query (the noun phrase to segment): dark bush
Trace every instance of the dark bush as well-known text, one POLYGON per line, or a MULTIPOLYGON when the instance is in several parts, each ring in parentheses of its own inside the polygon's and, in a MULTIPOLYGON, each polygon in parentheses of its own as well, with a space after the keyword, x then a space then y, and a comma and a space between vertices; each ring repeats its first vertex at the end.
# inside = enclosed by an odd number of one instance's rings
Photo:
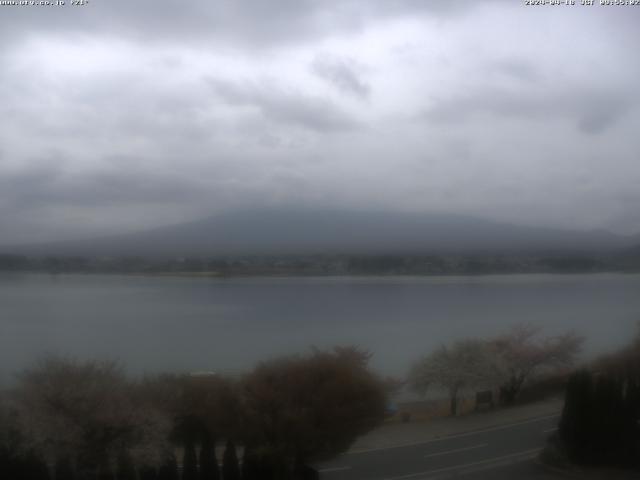
POLYGON ((163 464, 160 466, 158 474, 158 480, 179 480, 179 475, 177 461, 174 455, 170 454, 165 460, 163 464))
POLYGON ((186 442, 183 459, 183 471, 182 476, 183 480, 198 480, 197 457, 196 450, 194 444, 191 442, 186 442))
POLYGON ((215 445, 210 436, 209 435, 205 435, 201 446, 199 466, 199 476, 200 480, 220 480, 220 472, 218 466, 215 450, 215 445))
MULTIPOLYGON (((54 480, 75 480, 75 475, 72 464, 71 459, 67 456, 60 456, 56 461, 54 467, 54 480)), ((117 480, 132 480, 126 477, 122 477, 117 480)), ((132 479, 135 480, 135 475, 132 479)))
POLYGON ((136 480, 137 478, 135 467, 132 459, 128 452, 121 452, 117 459, 116 476, 117 480, 136 480))
POLYGON ((625 380, 609 374, 596 375, 584 370, 575 373, 569 378, 564 407, 559 426, 559 436, 571 461, 581 464, 594 465, 611 465, 628 466, 638 463, 638 443, 640 439, 638 430, 635 387, 625 380))
POLYGON ((223 457, 223 480, 240 480, 240 470, 235 446, 233 442, 229 440, 226 445, 223 457))

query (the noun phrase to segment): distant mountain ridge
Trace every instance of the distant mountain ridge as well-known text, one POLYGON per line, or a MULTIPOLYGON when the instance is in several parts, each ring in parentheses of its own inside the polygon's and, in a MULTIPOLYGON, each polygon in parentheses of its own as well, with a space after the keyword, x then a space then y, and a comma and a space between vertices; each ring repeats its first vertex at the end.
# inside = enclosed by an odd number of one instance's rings
POLYGON ((162 227, 142 232, 83 241, 73 241, 0 248, 1 251, 39 255, 168 256, 277 255, 290 254, 426 254, 568 252, 596 253, 632 247, 640 243, 640 236, 623 236, 604 231, 579 231, 521 226, 458 215, 407 213, 369 212, 317 209, 269 209, 265 208, 226 213, 187 223, 162 227))

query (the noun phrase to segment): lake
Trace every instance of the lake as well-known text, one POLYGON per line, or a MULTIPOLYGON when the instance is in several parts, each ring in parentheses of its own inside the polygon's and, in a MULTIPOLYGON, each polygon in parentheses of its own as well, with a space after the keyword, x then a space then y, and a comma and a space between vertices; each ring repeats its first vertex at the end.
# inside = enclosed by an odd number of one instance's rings
POLYGON ((60 353, 81 358, 116 358, 132 372, 175 371, 213 371, 233 373, 243 372, 260 360, 284 353, 306 352, 312 346, 356 344, 373 352, 372 366, 383 374, 404 374, 412 362, 441 343, 470 336, 488 336, 505 331, 513 324, 528 322, 541 326, 549 335, 573 328, 586 336, 585 353, 590 356, 624 344, 634 332, 640 317, 640 275, 608 274, 578 275, 518 275, 447 277, 236 278, 228 279, 97 275, 0 274, 0 378, 3 383, 45 353, 60 353))

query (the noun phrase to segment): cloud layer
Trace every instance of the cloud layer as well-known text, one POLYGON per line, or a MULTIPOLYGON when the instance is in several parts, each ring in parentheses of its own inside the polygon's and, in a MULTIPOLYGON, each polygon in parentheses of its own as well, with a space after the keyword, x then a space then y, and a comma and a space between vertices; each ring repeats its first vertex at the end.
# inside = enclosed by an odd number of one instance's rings
POLYGON ((343 208, 464 213, 525 224, 640 232, 637 186, 640 182, 640 109, 638 45, 640 9, 629 7, 526 8, 518 2, 382 1, 234 1, 199 2, 92 0, 87 6, 0 6, 0 114, 4 120, 0 135, 0 244, 106 234, 187 220, 240 207, 302 205, 343 208))

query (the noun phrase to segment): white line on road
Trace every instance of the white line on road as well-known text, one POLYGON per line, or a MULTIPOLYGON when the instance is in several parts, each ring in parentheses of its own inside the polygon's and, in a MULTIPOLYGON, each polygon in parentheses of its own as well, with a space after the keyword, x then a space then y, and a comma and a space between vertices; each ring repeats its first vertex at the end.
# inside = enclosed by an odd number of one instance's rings
POLYGON ((349 466, 346 466, 342 467, 335 467, 322 469, 318 470, 318 472, 323 473, 329 473, 334 472, 343 471, 351 469, 351 467, 349 466))
POLYGON ((555 427, 553 428, 547 429, 542 431, 542 433, 548 433, 556 431, 559 428, 555 427))
POLYGON ((484 444, 475 445, 473 446, 460 448, 431 454, 425 455, 424 459, 425 458, 428 458, 438 456, 450 454, 480 448, 485 447, 489 444, 484 443, 484 444))
POLYGON ((382 480, 403 480, 413 478, 421 477, 425 480, 430 476, 452 471, 458 471, 495 463, 498 464, 511 461, 511 460, 516 459, 525 460, 534 456, 542 450, 537 448, 514 453, 470 463, 421 472, 415 473, 394 477, 389 477, 382 480))
POLYGON ((444 436, 428 440, 393 445, 385 447, 379 447, 343 453, 342 456, 361 454, 378 451, 395 449, 426 444, 475 435, 482 434, 482 433, 506 429, 516 426, 537 422, 560 416, 560 414, 553 414, 522 421, 476 430, 469 432, 444 436))

